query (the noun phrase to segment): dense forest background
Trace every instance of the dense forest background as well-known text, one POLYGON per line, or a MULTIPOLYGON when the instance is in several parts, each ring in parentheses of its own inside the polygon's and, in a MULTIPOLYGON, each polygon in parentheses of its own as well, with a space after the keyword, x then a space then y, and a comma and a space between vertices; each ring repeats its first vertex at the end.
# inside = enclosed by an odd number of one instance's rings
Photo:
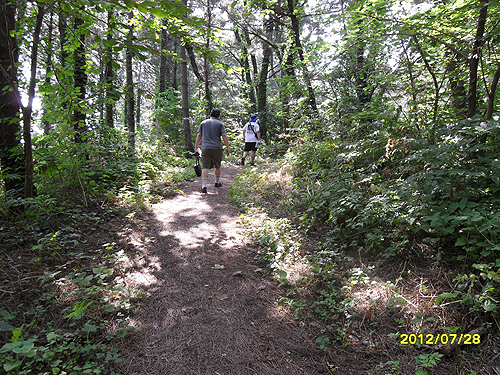
MULTIPOLYGON (((120 207, 133 217, 135 210, 175 193, 179 182, 193 178, 193 140, 198 126, 213 107, 220 107, 233 150, 239 150, 242 127, 251 113, 259 114, 264 144, 258 151, 269 166, 245 171, 232 189, 233 201, 247 213, 248 235, 254 238, 261 255, 290 294, 299 293, 294 267, 300 257, 312 264, 308 282, 317 290, 316 303, 290 298, 291 303, 304 317, 308 308, 324 327, 317 343, 326 349, 349 339, 346 320, 338 327, 338 312, 353 313, 357 288, 369 284, 368 270, 353 263, 366 255, 375 265, 392 264, 399 278, 411 277, 410 266, 416 259, 446 273, 446 282, 427 294, 432 308, 397 311, 409 298, 393 284, 394 297, 383 306, 398 316, 402 333, 414 328, 423 332, 498 332, 500 264, 500 133, 498 84, 500 79, 500 2, 484 0, 410 1, 369 0, 335 1, 237 1, 213 0, 141 2, 132 0, 18 1, 0 0, 0 235, 2 268, 14 268, 20 275, 0 279, 0 336, 5 344, 0 350, 5 373, 25 373, 30 368, 70 372, 81 362, 65 359, 69 352, 90 364, 88 368, 105 372, 117 354, 108 350, 104 341, 75 347, 75 342, 51 329, 46 316, 56 286, 71 282, 79 291, 61 313, 82 338, 104 329, 105 323, 82 319, 98 306, 88 296, 123 295, 120 304, 103 303, 100 309, 117 314, 128 309, 133 292, 103 282, 113 271, 110 265, 79 273, 67 266, 81 256, 96 257, 82 252, 86 235, 120 207), (353 266, 340 272, 349 281, 341 288, 335 271, 341 264, 353 266), (454 309, 452 320, 446 309, 454 309)), ((415 356, 414 370, 429 373, 444 354, 436 352, 415 356)), ((401 373, 399 361, 387 361, 379 366, 380 373, 401 373)), ((110 243, 98 256, 119 260, 110 243)), ((117 319, 116 335, 128 334, 125 319, 117 319)), ((238 164, 239 154, 235 151, 225 162, 238 164)))

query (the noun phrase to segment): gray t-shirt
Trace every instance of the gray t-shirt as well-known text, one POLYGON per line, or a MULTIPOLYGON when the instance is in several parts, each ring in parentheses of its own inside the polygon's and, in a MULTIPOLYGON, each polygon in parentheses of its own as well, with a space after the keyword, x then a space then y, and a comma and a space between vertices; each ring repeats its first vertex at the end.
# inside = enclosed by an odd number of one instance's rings
POLYGON ((202 150, 209 149, 222 149, 222 143, 221 138, 222 134, 226 132, 223 123, 216 119, 212 118, 205 120, 201 123, 197 132, 202 134, 202 150))

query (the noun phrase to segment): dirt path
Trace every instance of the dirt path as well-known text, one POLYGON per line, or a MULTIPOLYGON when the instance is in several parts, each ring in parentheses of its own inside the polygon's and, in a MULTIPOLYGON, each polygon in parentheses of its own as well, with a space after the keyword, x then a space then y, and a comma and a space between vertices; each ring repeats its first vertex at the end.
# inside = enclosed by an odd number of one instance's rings
POLYGON ((329 372, 322 352, 314 343, 314 338, 307 331, 307 327, 299 327, 288 313, 275 303, 281 292, 275 282, 263 278, 257 269, 253 253, 237 233, 238 210, 228 203, 229 189, 241 167, 223 167, 223 187, 215 189, 213 171, 209 180, 208 195, 200 195, 200 180, 189 183, 183 189, 184 193, 155 205, 153 214, 142 221, 139 228, 130 233, 131 240, 141 255, 134 263, 134 270, 127 278, 128 282, 139 285, 147 296, 130 323, 139 329, 126 338, 122 350, 122 360, 117 370, 121 375, 146 374, 242 375, 247 374, 325 374, 329 372))

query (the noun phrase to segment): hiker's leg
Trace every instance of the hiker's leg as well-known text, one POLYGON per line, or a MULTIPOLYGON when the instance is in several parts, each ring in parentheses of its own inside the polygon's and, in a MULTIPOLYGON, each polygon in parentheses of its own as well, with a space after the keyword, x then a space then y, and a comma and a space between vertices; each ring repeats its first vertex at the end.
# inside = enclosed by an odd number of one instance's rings
POLYGON ((209 150, 204 150, 202 153, 202 179, 201 177, 202 183, 202 188, 206 188, 208 184, 208 177, 211 159, 209 152, 209 150))
POLYGON ((207 187, 208 183, 208 178, 209 170, 208 168, 204 168, 203 170, 202 168, 202 188, 207 187))
POLYGON ((214 150, 212 153, 214 162, 215 170, 215 181, 216 185, 219 184, 220 180, 221 172, 222 150, 222 149, 218 150, 214 150))
POLYGON ((253 164, 255 159, 256 153, 256 151, 252 151, 251 159, 251 163, 253 164))

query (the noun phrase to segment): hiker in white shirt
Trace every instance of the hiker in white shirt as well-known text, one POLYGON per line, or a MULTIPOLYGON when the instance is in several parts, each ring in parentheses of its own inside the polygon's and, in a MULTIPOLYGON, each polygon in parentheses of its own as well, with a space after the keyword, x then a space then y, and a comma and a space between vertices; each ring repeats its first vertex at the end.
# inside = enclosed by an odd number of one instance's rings
POLYGON ((259 119, 257 115, 253 114, 250 118, 249 122, 246 123, 243 129, 243 137, 245 145, 243 156, 241 160, 241 165, 245 165, 245 159, 250 151, 252 152, 251 157, 251 161, 250 165, 253 166, 258 145, 261 141, 260 126, 259 128, 258 119, 259 119))

